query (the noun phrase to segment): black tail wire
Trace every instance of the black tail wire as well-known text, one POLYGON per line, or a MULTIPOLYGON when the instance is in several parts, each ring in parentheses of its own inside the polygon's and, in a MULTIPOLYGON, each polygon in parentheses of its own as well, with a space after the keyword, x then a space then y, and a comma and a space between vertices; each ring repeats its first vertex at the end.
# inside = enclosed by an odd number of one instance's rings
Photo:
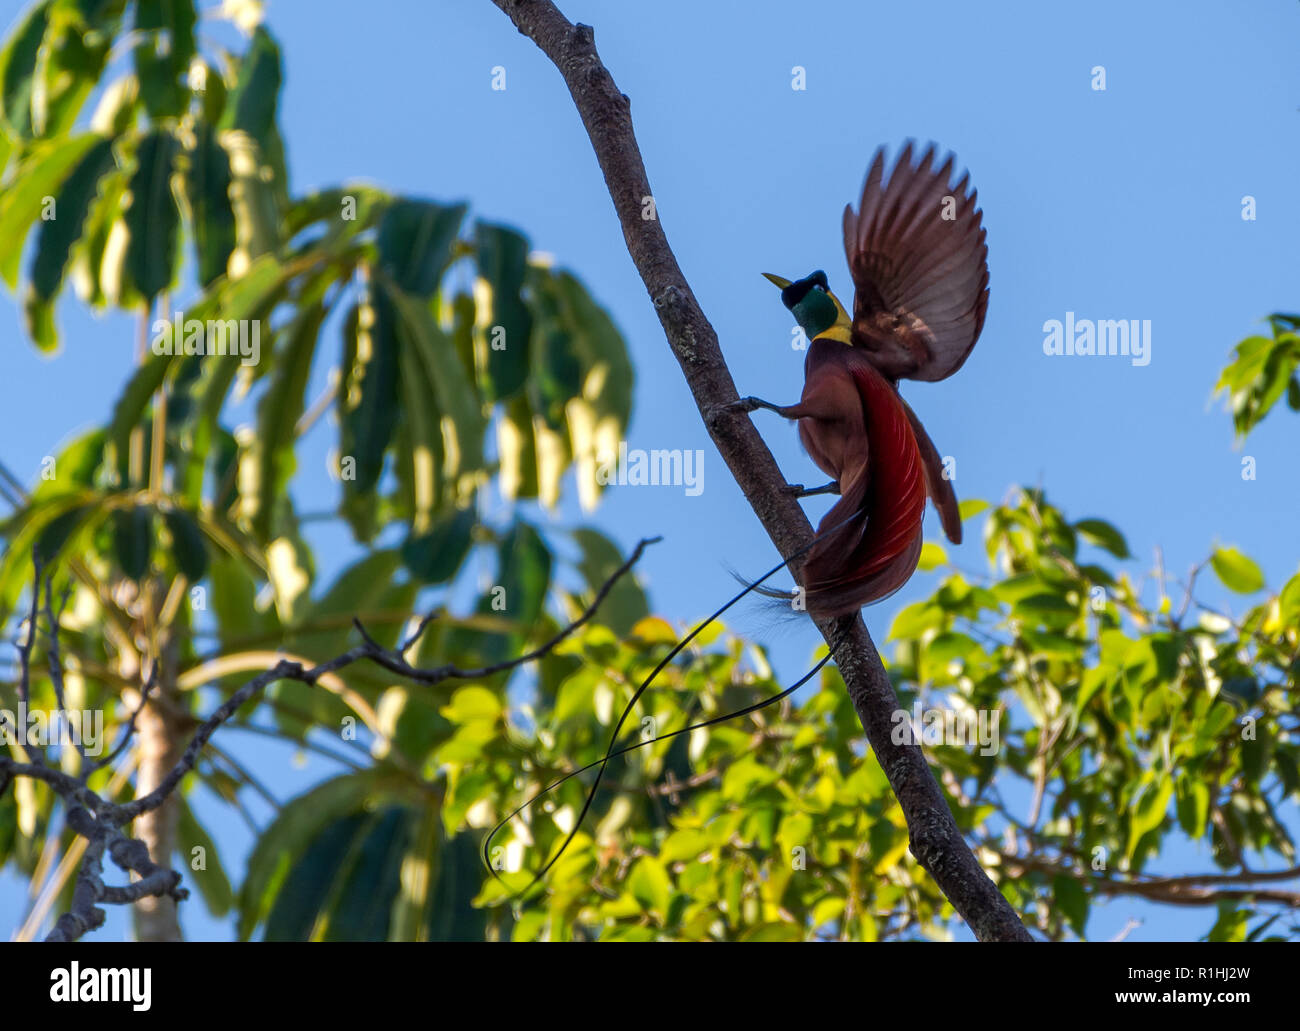
POLYGON ((512 820, 542 797, 569 780, 594 768, 597 773, 573 826, 558 850, 521 890, 511 894, 516 898, 525 895, 545 876, 564 853, 580 829, 601 784, 607 764, 612 758, 691 731, 744 716, 786 698, 816 675, 834 655, 844 638, 837 639, 823 658, 798 681, 778 694, 728 714, 717 716, 672 732, 616 749, 618 739, 624 725, 640 698, 663 669, 701 633, 724 613, 796 559, 801 557, 821 539, 863 515, 860 510, 819 533, 803 547, 742 590, 698 625, 669 651, 632 695, 615 727, 604 757, 569 773, 540 790, 495 825, 484 840, 482 855, 485 865, 495 878, 503 880, 491 861, 491 843, 495 836, 512 820))

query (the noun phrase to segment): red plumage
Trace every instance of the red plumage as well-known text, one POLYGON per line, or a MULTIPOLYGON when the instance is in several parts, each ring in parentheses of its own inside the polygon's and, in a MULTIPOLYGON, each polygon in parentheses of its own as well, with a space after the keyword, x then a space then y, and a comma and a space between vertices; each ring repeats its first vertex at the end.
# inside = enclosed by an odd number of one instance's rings
MULTIPOLYGON (((955 543, 962 541, 958 502, 936 446, 896 388, 899 378, 938 381, 952 374, 969 357, 983 326, 989 297, 986 236, 967 175, 951 186, 952 156, 936 169, 933 145, 912 165, 912 143, 906 144, 887 179, 883 151, 877 151, 869 170, 858 210, 844 210, 844 243, 855 292, 851 319, 841 308, 838 320, 811 340, 805 363, 805 385, 800 403, 777 411, 798 421, 801 440, 816 464, 839 483, 841 497, 819 526, 819 539, 806 555, 802 575, 807 610, 818 617, 846 615, 899 589, 916 568, 922 544, 922 522, 926 497, 933 498, 947 536, 955 543)), ((815 278, 813 289, 825 289, 825 276, 819 273, 782 294, 797 306, 815 278)))
POLYGON ((927 493, 921 453, 904 406, 892 385, 856 350, 831 340, 819 339, 810 343, 802 401, 785 413, 798 419, 800 439, 817 465, 840 484, 841 498, 823 519, 818 534, 824 533, 807 555, 803 567, 804 599, 809 612, 818 616, 836 616, 853 612, 896 591, 914 571, 922 544, 921 525, 927 493))

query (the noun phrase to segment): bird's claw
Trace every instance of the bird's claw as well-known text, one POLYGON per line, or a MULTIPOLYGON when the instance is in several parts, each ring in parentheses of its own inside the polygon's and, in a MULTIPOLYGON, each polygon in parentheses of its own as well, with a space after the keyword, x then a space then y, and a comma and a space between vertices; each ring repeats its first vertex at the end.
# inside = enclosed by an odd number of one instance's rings
POLYGON ((840 489, 838 481, 833 481, 817 488, 807 488, 801 484, 788 484, 781 488, 783 492, 792 495, 796 498, 801 498, 824 494, 840 494, 840 489))

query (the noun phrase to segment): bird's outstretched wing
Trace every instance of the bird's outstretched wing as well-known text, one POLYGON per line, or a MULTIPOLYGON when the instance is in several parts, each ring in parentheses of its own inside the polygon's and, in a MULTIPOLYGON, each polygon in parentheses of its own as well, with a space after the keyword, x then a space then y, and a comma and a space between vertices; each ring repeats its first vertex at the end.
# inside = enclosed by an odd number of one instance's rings
POLYGON ((886 181, 884 149, 877 150, 867 176, 858 210, 846 205, 843 222, 845 249, 854 285, 853 343, 862 348, 873 365, 892 382, 902 378, 930 381, 942 380, 961 367, 982 330, 988 301, 987 245, 974 190, 967 194, 969 174, 951 186, 954 160, 951 154, 937 169, 934 144, 929 145, 917 165, 913 165, 913 143, 906 143, 886 181))

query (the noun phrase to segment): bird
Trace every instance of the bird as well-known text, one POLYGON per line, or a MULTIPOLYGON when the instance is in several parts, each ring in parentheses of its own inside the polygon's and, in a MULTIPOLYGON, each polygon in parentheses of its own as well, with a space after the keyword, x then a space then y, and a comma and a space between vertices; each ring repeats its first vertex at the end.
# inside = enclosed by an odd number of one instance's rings
POLYGON ((953 375, 967 360, 983 328, 989 299, 988 251, 982 213, 967 172, 953 185, 955 156, 940 161, 933 143, 914 161, 915 143, 907 141, 887 175, 884 147, 874 153, 856 211, 848 204, 843 215, 844 246, 854 291, 852 316, 833 292, 822 269, 794 282, 765 272, 808 339, 801 400, 783 407, 749 396, 730 405, 733 410, 769 409, 797 422, 801 442, 814 463, 833 479, 825 488, 789 487, 798 496, 839 492, 840 498, 822 520, 802 567, 801 605, 813 616, 829 618, 852 614, 898 590, 916 570, 922 546, 922 523, 927 497, 933 501, 946 537, 960 545, 962 530, 958 501, 939 452, 913 410, 899 393, 899 380, 939 381, 953 375))
MULTIPOLYGON (((958 503, 938 450, 898 390, 899 379, 940 381, 964 364, 981 332, 989 296, 985 233, 968 174, 952 187, 953 156, 936 169, 933 143, 914 166, 912 142, 908 142, 886 179, 884 149, 876 150, 856 212, 846 205, 843 223, 845 249, 855 293, 852 317, 832 291, 822 269, 794 282, 766 273, 808 339, 803 393, 797 405, 781 406, 749 396, 724 407, 741 413, 767 408, 796 421, 801 441, 815 463, 834 480, 822 489, 789 488, 801 496, 839 492, 840 499, 822 520, 813 542, 750 584, 678 642, 634 692, 615 727, 604 757, 549 784, 495 826, 484 840, 482 856, 489 870, 499 878, 489 858, 492 839, 507 823, 544 794, 593 766, 598 772, 567 838, 520 892, 528 892, 552 868, 577 833, 593 801, 609 759, 651 742, 643 739, 616 751, 619 734, 639 699, 662 669, 709 625, 750 592, 771 593, 760 585, 802 554, 802 606, 814 617, 848 615, 891 594, 914 573, 922 547, 921 528, 927 496, 933 500, 948 538, 959 545, 963 533, 958 503)), ((664 735, 660 740, 730 719, 784 699, 818 672, 847 637, 841 633, 818 664, 791 687, 759 703, 664 735)))

